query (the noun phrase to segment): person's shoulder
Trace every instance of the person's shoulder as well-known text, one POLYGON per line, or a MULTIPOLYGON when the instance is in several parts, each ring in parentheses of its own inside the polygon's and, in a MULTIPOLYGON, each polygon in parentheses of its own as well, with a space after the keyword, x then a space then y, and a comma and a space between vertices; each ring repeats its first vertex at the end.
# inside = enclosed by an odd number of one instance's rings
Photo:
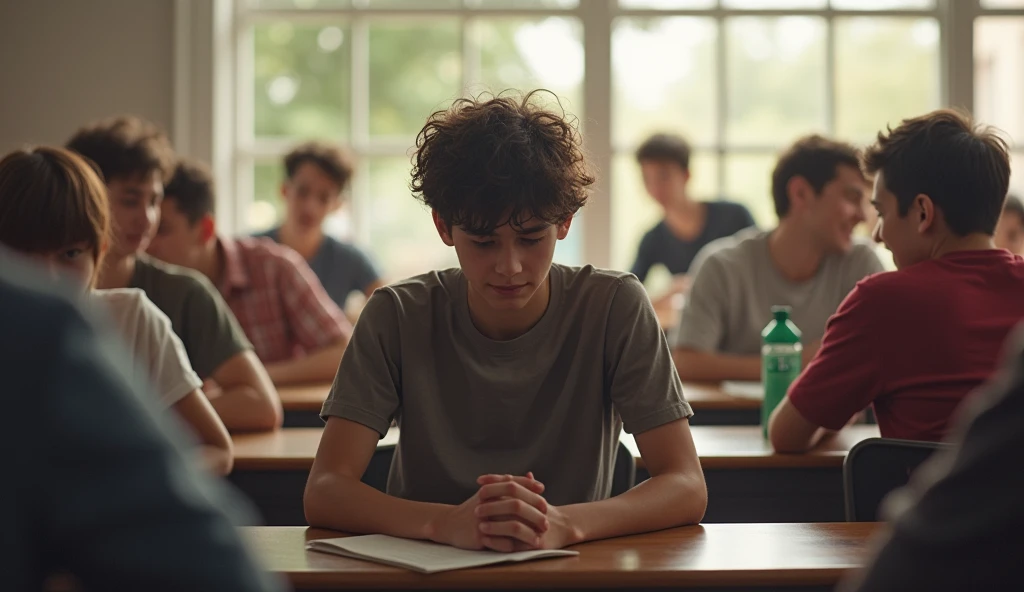
POLYGON ((595 267, 590 264, 578 267, 554 263, 551 269, 552 277, 557 284, 574 299, 590 299, 601 296, 634 299, 630 297, 647 298, 647 293, 643 285, 632 273, 595 267))
POLYGON ((244 254, 247 258, 257 257, 263 259, 267 258, 291 260, 293 256, 301 259, 297 252, 290 248, 277 242, 272 238, 265 236, 242 236, 230 238, 235 244, 239 251, 244 254))
POLYGON ((741 203, 721 198, 720 199, 712 200, 705 202, 708 208, 727 215, 744 215, 749 216, 749 209, 741 203))
MULTIPOLYGON (((44 328, 59 328, 63 318, 81 316, 82 308, 81 293, 73 284, 62 282, 55 282, 40 272, 32 262, 18 254, 0 247, 0 299, 4 304, 0 309, 0 326, 10 329, 19 325, 32 326, 38 323, 40 331, 44 328)), ((21 335, 16 331, 8 332, 3 333, 10 336, 21 335)))
POLYGON ((739 231, 732 235, 720 238, 710 242, 702 248, 696 257, 708 261, 715 261, 722 264, 731 265, 741 261, 747 261, 751 257, 767 248, 767 240, 768 232, 751 227, 739 231))
POLYGON ((449 303, 459 298, 462 281, 462 271, 458 267, 441 270, 435 270, 422 274, 410 277, 391 283, 377 290, 374 294, 381 293, 388 295, 405 310, 409 311, 432 307, 449 303))
POLYGON ((91 293, 93 297, 111 310, 123 315, 142 318, 150 322, 160 321, 166 319, 166 315, 155 305, 143 290, 136 288, 110 289, 96 290, 91 293))
POLYGON ((664 218, 662 218, 650 228, 642 235, 640 243, 641 245, 650 244, 651 242, 660 240, 669 233, 667 225, 664 218))
POLYGON ((349 261, 354 260, 361 260, 366 258, 364 251, 351 242, 343 241, 329 235, 325 235, 324 239, 324 243, 328 250, 332 252, 336 258, 349 261))
POLYGON ((148 257, 140 257, 136 262, 136 276, 139 280, 138 284, 151 300, 169 294, 173 294, 186 296, 193 294, 217 294, 218 292, 208 278, 199 272, 188 268, 170 264, 148 257))

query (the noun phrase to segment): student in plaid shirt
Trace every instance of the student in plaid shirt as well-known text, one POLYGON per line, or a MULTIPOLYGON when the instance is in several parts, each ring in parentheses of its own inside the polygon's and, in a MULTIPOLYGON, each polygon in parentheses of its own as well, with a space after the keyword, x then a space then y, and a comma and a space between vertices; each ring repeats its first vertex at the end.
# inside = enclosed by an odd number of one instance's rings
POLYGON ((195 269, 207 276, 218 289, 239 321, 275 384, 279 385, 303 382, 319 382, 332 380, 353 328, 342 312, 326 293, 306 261, 296 252, 265 238, 230 238, 217 235, 213 219, 214 189, 212 176, 204 166, 193 162, 181 161, 166 188, 159 227, 149 249, 150 254, 167 262, 195 269))

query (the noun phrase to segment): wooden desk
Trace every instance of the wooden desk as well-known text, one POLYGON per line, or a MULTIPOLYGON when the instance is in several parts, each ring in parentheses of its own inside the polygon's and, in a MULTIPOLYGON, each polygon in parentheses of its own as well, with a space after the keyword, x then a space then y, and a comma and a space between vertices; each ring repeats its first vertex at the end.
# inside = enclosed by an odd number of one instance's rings
MULTIPOLYGON (((761 437, 760 428, 751 426, 693 426, 692 431, 709 489, 709 504, 705 522, 830 522, 844 520, 842 465, 847 450, 861 440, 879 435, 875 426, 852 426, 808 454, 775 454, 761 437)), ((275 432, 235 435, 235 469, 229 479, 256 503, 268 525, 305 525, 301 504, 302 493, 323 430, 315 428, 290 428, 275 432)), ((381 443, 363 481, 382 489, 390 462, 389 446, 398 441, 399 429, 393 428, 381 443)), ((649 478, 641 459, 638 461, 637 482, 649 478)), ((638 452, 631 436, 625 434, 622 439, 637 457, 638 452)))
POLYGON ((424 575, 392 567, 304 550, 307 540, 343 536, 336 532, 298 527, 268 527, 243 529, 243 534, 269 571, 284 577, 297 590, 521 589, 655 590, 664 589, 708 590, 829 590, 850 570, 860 566, 866 558, 868 539, 880 526, 870 523, 829 524, 706 524, 577 545, 579 556, 424 575))
MULTIPOLYGON (((761 402, 755 399, 737 397, 725 394, 718 384, 688 383, 684 385, 684 394, 694 410, 693 425, 759 425, 761 402)), ((323 421, 318 417, 324 401, 330 389, 331 384, 315 384, 284 387, 278 389, 284 411, 284 427, 323 427, 323 421)))

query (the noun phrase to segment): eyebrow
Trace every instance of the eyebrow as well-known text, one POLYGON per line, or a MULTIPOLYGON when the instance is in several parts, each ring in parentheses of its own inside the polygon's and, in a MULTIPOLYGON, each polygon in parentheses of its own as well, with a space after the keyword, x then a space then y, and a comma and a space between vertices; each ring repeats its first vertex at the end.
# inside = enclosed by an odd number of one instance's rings
MULTIPOLYGON (((545 230, 552 225, 546 223, 535 225, 530 227, 517 229, 516 232, 519 235, 524 235, 533 234, 545 230)), ((478 234, 468 233, 478 238, 488 238, 496 236, 495 231, 490 233, 482 234, 478 234)))

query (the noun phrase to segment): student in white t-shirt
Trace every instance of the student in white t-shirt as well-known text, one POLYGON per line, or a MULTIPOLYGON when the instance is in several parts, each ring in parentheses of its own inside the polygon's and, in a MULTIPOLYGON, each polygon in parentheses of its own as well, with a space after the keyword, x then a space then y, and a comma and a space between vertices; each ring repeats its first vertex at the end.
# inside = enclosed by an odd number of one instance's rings
POLYGON ((110 228, 105 186, 98 175, 83 158, 65 149, 41 147, 11 153, 0 161, 0 242, 35 259, 55 276, 62 276, 81 284, 91 302, 110 319, 136 365, 134 371, 151 384, 161 406, 172 409, 191 429, 199 442, 203 462, 213 472, 224 475, 231 471, 233 460, 232 442, 226 428, 201 390, 202 382, 190 365, 182 343, 173 331, 169 319, 138 289, 91 290, 110 228))

